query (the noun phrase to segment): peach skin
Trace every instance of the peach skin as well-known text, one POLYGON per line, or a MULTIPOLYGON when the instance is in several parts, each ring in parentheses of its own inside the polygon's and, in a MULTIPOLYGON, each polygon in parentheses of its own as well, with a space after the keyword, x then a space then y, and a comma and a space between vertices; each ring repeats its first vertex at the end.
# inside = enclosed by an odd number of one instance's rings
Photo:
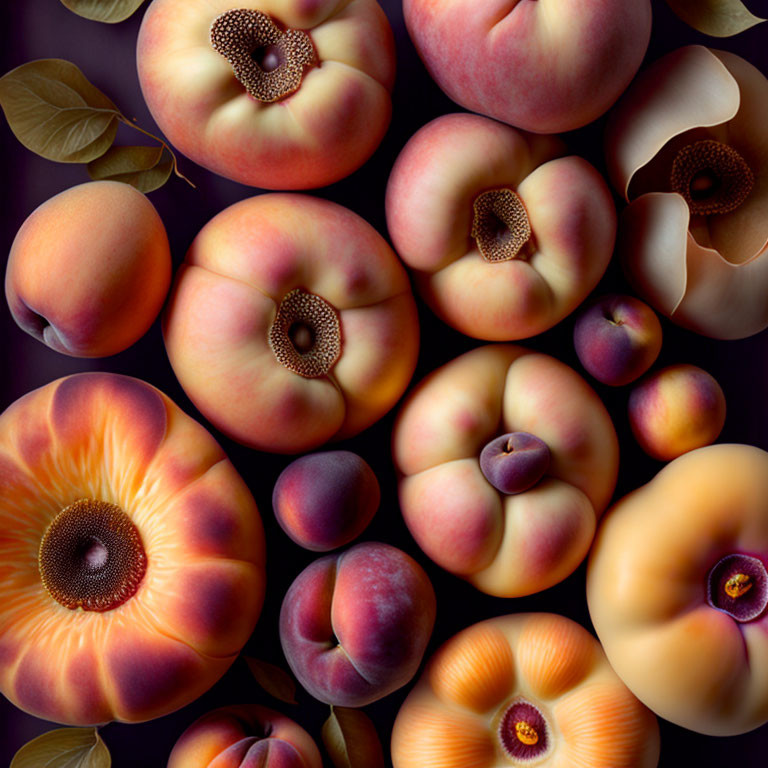
POLYGON ((405 521, 416 542, 434 562, 492 596, 517 597, 543 590, 568 577, 585 557, 593 538, 597 518, 610 501, 618 473, 618 442, 610 417, 594 391, 572 369, 551 357, 511 345, 488 345, 468 352, 433 372, 410 393, 399 413, 393 433, 393 458, 399 474, 399 499, 405 521))
POLYGON ((662 718, 700 733, 721 736, 744 733, 768 721, 768 617, 766 613, 768 590, 768 454, 752 446, 729 444, 704 447, 685 454, 664 467, 649 483, 620 500, 609 511, 598 532, 588 566, 587 593, 590 616, 612 666, 634 694, 662 718))
POLYGON ((598 172, 586 161, 575 156, 563 157, 564 147, 556 137, 526 134, 487 118, 466 114, 453 114, 437 118, 419 130, 403 148, 390 175, 386 196, 387 224, 395 249, 413 272, 417 289, 433 311, 445 322, 469 336, 496 342, 528 338, 552 327, 576 308, 599 282, 613 253, 617 217, 610 191, 598 172))
POLYGON ((326 185, 343 178, 361 166, 376 149, 389 125, 395 64, 393 36, 384 12, 375 0, 167 0, 154 0, 147 10, 138 36, 137 61, 141 88, 150 111, 163 132, 178 150, 209 170, 239 182, 268 189, 306 189, 326 185))
POLYGON ((156 389, 137 379, 112 374, 86 373, 63 378, 25 395, 0 415, 0 623, 0 690, 15 705, 35 716, 62 723, 84 725, 110 721, 139 722, 164 715, 189 703, 211 687, 232 664, 255 626, 264 596, 264 544, 260 516, 250 492, 211 435, 156 389))
POLYGON ((322 702, 347 707, 361 707, 381 698, 406 684, 416 673, 432 631, 436 610, 434 590, 425 572, 415 560, 397 548, 383 543, 363 542, 339 554, 324 556, 305 568, 294 581, 284 598, 280 614, 280 638, 285 656, 295 676, 311 695, 322 702))
POLYGON ((667 54, 642 73, 617 105, 606 130, 607 163, 613 183, 630 203, 621 216, 617 249, 633 288, 656 309, 684 328, 718 339, 735 339, 750 336, 768 327, 768 304, 764 300, 768 281, 768 79, 747 61, 730 53, 690 45, 667 54))
POLYGON ((628 410, 630 425, 635 438, 646 453, 659 460, 668 461, 688 451, 708 445, 715 441, 722 430, 726 416, 726 403, 724 394, 719 384, 709 373, 693 365, 677 364, 662 369, 646 376, 631 391, 628 404, 628 410))
POLYGON ((656 768, 659 756, 659 729, 655 716, 635 698, 611 668, 597 640, 578 624, 559 615, 530 613, 496 617, 473 625, 448 640, 434 655, 398 713, 392 733, 393 768, 503 768, 507 766, 535 765, 544 768, 656 768))
POLYGON ((13 242, 6 270, 5 291, 11 313, 21 328, 56 351, 76 357, 100 357, 115 354, 127 348, 145 334, 159 313, 169 289, 171 277, 171 256, 165 228, 152 203, 142 194, 127 184, 111 181, 94 181, 68 189, 43 203, 26 219, 13 242))
POLYGON ((334 203, 302 195, 268 193, 236 203, 213 218, 196 237, 177 276, 164 320, 164 339, 171 364, 184 390, 204 416, 229 437, 249 446, 277 453, 296 453, 357 434, 383 416, 403 393, 412 375, 418 351, 418 317, 405 270, 383 238, 359 216, 334 203))
POLYGON ((461 106, 532 132, 557 133, 578 128, 596 119, 610 107, 629 84, 640 65, 649 42, 651 30, 651 6, 649 0, 486 0, 404 0, 403 7, 408 32, 425 66, 442 90, 461 106))
POLYGON ((288 717, 265 707, 250 704, 218 708, 204 715, 187 728, 175 744, 168 760, 167 768, 323 768, 320 753, 314 741, 304 729, 288 717))

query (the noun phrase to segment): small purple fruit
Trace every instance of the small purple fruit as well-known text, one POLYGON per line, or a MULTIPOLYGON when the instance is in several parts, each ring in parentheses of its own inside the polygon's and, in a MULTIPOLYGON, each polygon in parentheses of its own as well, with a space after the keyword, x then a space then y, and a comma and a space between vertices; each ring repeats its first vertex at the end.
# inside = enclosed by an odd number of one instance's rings
POLYGON ((489 442, 483 449, 480 456, 480 466, 485 477, 496 489, 506 494, 515 494, 525 491, 537 483, 543 476, 549 467, 551 455, 548 446, 540 438, 525 432, 515 432, 503 435, 489 442))

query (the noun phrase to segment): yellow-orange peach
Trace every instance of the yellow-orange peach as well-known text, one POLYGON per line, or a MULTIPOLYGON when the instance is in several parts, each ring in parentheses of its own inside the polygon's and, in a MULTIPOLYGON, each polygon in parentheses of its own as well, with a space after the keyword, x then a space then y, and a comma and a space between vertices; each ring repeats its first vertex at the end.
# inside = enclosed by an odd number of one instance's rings
POLYGON ((394 405, 412 377, 418 349, 418 323, 416 310, 405 270, 383 238, 359 216, 334 203, 302 195, 270 193, 235 203, 212 219, 196 237, 177 276, 164 323, 165 344, 174 370, 190 399, 213 424, 234 439, 252 447, 283 453, 306 451, 329 440, 350 437, 372 424, 394 405))
POLYGON ((527 338, 549 329, 575 309, 597 284, 611 259, 616 229, 616 213, 609 189, 597 171, 583 159, 574 156, 564 157, 564 145, 555 137, 530 135, 478 115, 456 114, 439 117, 420 129, 408 142, 395 163, 387 186, 386 207, 388 227, 395 249, 413 271, 419 292, 440 318, 463 333, 486 340, 505 341, 527 338))
POLYGON ((252 495, 211 435, 156 389, 139 380, 111 374, 87 373, 60 379, 17 400, 0 417, 0 691, 18 707, 39 717, 68 724, 94 724, 114 720, 134 722, 161 716, 187 704, 214 684, 233 662, 254 628, 264 596, 264 552, 262 524, 252 495))
POLYGON ((167 768, 322 768, 322 760, 316 744, 307 732, 291 719, 273 710, 258 705, 239 705, 219 708, 204 715, 187 728, 175 744, 168 760, 167 768))
POLYGON ((751 446, 730 444, 704 447, 685 454, 664 467, 649 483, 620 500, 607 514, 597 534, 587 573, 587 595, 591 618, 611 664, 630 689, 658 715, 693 731, 720 736, 746 732, 768 722, 768 611, 768 453, 751 446))
POLYGON ((392 757, 394 768, 503 768, 510 765, 535 765, 544 768, 655 768, 659 757, 659 731, 655 716, 634 697, 611 668, 598 642, 581 625, 555 614, 519 614, 494 618, 471 626, 447 641, 434 655, 398 713, 392 733, 392 757))
POLYGON ((138 340, 149 328, 161 309, 170 285, 171 261, 168 240, 163 224, 153 205, 145 196, 129 185, 111 181, 98 181, 80 185, 60 193, 39 206, 24 222, 12 245, 6 272, 5 289, 10 310, 19 326, 58 352, 79 357, 100 357, 120 352, 138 340))
POLYGON ((194 161, 215 172, 245 184, 271 189, 306 189, 332 183, 357 169, 375 150, 389 125, 394 74, 394 42, 388 22, 376 0, 176 0, 154 0, 147 10, 139 33, 137 53, 138 69, 142 91, 155 120, 174 146, 194 161))
MULTIPOLYGON (((584 558, 592 541, 597 519, 610 500, 617 476, 618 443, 610 417, 594 391, 573 370, 553 358, 512 345, 490 345, 470 351, 432 373, 410 393, 399 414, 393 436, 394 461, 400 473, 399 498, 405 522, 419 545, 434 562, 488 593, 506 597, 526 595, 547 588, 567 577, 584 558), (532 487, 512 495, 496 490, 480 456, 485 445, 503 434, 523 432, 538 438, 548 446, 550 457, 543 476, 532 487)), ((516 451, 510 446, 507 458, 514 462, 516 451)))

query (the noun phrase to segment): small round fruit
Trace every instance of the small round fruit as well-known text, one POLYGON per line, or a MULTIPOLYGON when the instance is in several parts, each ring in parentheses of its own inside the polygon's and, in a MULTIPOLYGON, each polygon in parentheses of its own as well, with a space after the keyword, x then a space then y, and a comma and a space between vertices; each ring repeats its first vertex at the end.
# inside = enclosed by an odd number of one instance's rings
POLYGON ((480 466, 484 476, 496 489, 508 495, 520 493, 532 487, 543 477, 549 467, 551 456, 548 446, 539 438, 526 432, 516 432, 503 435, 489 442, 483 449, 480 456, 480 466))

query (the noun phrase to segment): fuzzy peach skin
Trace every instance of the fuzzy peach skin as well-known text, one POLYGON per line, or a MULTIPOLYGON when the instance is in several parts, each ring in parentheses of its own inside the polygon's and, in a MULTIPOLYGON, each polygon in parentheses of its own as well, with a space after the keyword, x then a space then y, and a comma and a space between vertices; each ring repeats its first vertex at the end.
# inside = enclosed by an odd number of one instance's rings
POLYGON ((156 389, 136 378, 89 372, 60 379, 22 397, 0 415, 0 691, 25 712, 56 722, 84 725, 116 720, 134 722, 158 717, 186 705, 213 685, 232 663, 254 628, 264 596, 264 546, 261 519, 248 489, 211 435, 156 389), (138 537, 138 550, 126 549, 130 528, 138 537), (110 505, 111 516, 98 523, 95 511, 110 505))
POLYGON ((167 768, 322 768, 322 760, 316 744, 307 732, 291 719, 269 708, 249 704, 219 708, 204 715, 187 728, 175 744, 168 760, 167 768))
POLYGON ((415 368, 418 346, 418 317, 405 270, 381 236, 356 214, 334 203, 302 195, 270 194, 244 200, 220 212, 198 233, 177 276, 164 320, 165 343, 172 366, 186 392, 207 419, 233 439, 259 449, 293 454, 356 434, 383 416, 403 393, 415 368), (269 336, 279 305, 294 288, 310 293, 331 305, 340 325, 340 356, 327 373, 310 379, 282 365, 270 345, 269 336))
POLYGON ((768 722, 768 618, 765 610, 766 590, 765 567, 768 562, 768 453, 750 446, 730 444, 706 447, 687 453, 664 467, 649 483, 620 500, 607 514, 595 540, 587 573, 587 596, 591 618, 611 664, 630 689, 658 715, 684 727, 706 734, 722 736, 743 733, 768 722), (726 594, 716 568, 731 561, 751 579, 751 587, 732 599, 726 594))
POLYGON ((143 336, 158 315, 168 292, 171 278, 171 260, 168 240, 163 223, 151 202, 130 185, 111 181, 94 181, 68 189, 40 205, 23 223, 12 245, 6 269, 5 294, 13 317, 21 328, 56 351, 78 357, 102 357, 122 351, 143 336))
POLYGON ((633 288, 656 309, 681 326, 710 337, 732 339, 750 336, 768 327, 768 306, 764 300, 768 279, 768 80, 757 68, 732 53, 690 45, 667 54, 645 70, 617 105, 606 128, 606 156, 612 182, 630 203, 621 215, 617 249, 633 288), (707 145, 741 159, 733 175, 700 149, 707 145), (675 181, 675 161, 689 153, 693 159, 691 179, 675 181))
POLYGON ((223 176, 245 184, 270 189, 306 189, 326 185, 343 178, 363 164, 378 146, 389 124, 395 65, 393 36, 385 15, 375 0, 154 0, 147 10, 138 36, 137 61, 141 88, 152 115, 172 144, 195 162, 223 176), (305 70, 297 91, 274 102, 263 102, 248 93, 226 58, 211 47, 211 25, 220 14, 235 9, 257 10, 271 18, 280 28, 301 30, 309 35, 317 63, 305 70))
POLYGON ((409 34, 431 76, 451 99, 468 109, 530 131, 553 134, 583 126, 603 114, 626 88, 640 65, 651 36, 651 8, 649 0, 489 0, 479 3, 475 0, 404 0, 403 9, 409 34))
POLYGON ((424 672, 398 712, 392 732, 392 757, 394 768, 503 768, 510 765, 535 765, 544 768, 655 768, 659 757, 659 731, 656 719, 631 693, 612 670, 598 642, 584 628, 569 619, 554 614, 530 613, 502 616, 474 624, 447 641, 430 660, 424 672))
POLYGON ((618 442, 610 417, 594 391, 573 370, 553 358, 512 345, 490 345, 470 351, 433 372, 412 391, 399 412, 393 435, 393 457, 400 476, 399 497, 404 520, 420 547, 438 565, 467 580, 486 593, 504 597, 516 597, 540 591, 566 578, 582 562, 592 541, 597 519, 610 500, 616 481, 618 465, 618 442), (497 436, 512 432, 528 432, 545 442, 552 456, 544 478, 528 490, 511 496, 497 491, 483 475, 479 458, 483 447, 497 436))
POLYGON ((425 572, 413 558, 391 545, 365 541, 341 553, 322 557, 305 568, 294 581, 283 600, 280 616, 280 640, 288 663, 302 686, 313 696, 323 702, 348 707, 364 706, 383 697, 406 684, 416 673, 432 631, 436 610, 434 590, 425 572))
POLYGON ((722 430, 726 416, 726 400, 721 387, 711 375, 699 367, 687 364, 675 364, 648 375, 632 389, 628 403, 628 410, 630 425, 635 438, 646 453, 659 460, 669 461, 688 451, 708 445, 715 441, 722 430))
MULTIPOLYGON (((598 172, 588 162, 575 156, 563 157, 565 147, 555 137, 526 134, 478 115, 454 114, 437 118, 419 130, 404 147, 393 168, 387 188, 386 205, 388 229, 396 250, 413 272, 420 293, 440 318, 466 335, 487 340, 504 341, 526 338, 551 328, 573 310, 591 292, 603 274, 613 253, 617 216, 610 191, 598 172), (532 233, 520 254, 504 261, 486 261, 473 234, 474 203, 484 191, 507 189, 519 195, 532 233)), ((508 221, 500 226, 508 237, 514 232, 508 221)))

